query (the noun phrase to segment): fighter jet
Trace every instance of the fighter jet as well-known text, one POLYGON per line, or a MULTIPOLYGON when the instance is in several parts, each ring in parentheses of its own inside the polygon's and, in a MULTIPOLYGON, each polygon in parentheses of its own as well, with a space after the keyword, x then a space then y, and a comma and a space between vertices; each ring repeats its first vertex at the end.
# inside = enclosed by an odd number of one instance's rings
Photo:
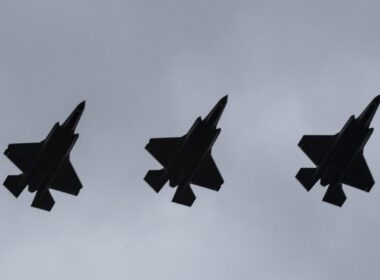
POLYGON ((221 130, 217 126, 219 120, 227 103, 227 96, 224 96, 216 105, 206 117, 203 121, 199 116, 188 132, 188 133, 181 137, 169 138, 152 138, 146 146, 146 150, 162 164, 163 168, 159 170, 149 170, 144 179, 156 192, 159 192, 168 180, 171 187, 178 186, 172 201, 190 207, 196 198, 189 184, 193 184, 217 191, 219 190, 224 181, 211 155, 211 150, 221 130))
POLYGON ((314 168, 301 168, 296 177, 308 192, 319 179, 322 186, 328 186, 327 190, 324 196, 323 201, 333 204, 337 206, 342 206, 346 200, 346 196, 342 188, 342 183, 364 191, 369 192, 374 185, 374 181, 363 154, 363 149, 367 142, 373 132, 373 128, 370 128, 370 124, 376 112, 380 102, 380 95, 375 98, 371 102, 358 118, 352 115, 339 133, 335 135, 304 135, 298 145, 313 162, 317 166, 314 168))
POLYGON ((37 192, 31 206, 49 211, 51 210, 55 202, 49 190, 49 188, 77 196, 82 187, 81 183, 70 161, 70 153, 80 134, 75 134, 75 130, 83 112, 85 107, 85 100, 74 109, 74 110, 62 125, 56 123, 46 138, 46 139, 38 143, 10 144, 4 153, 23 173, 19 175, 11 175, 6 178, 4 185, 15 197, 18 197, 28 184, 29 192, 37 192))

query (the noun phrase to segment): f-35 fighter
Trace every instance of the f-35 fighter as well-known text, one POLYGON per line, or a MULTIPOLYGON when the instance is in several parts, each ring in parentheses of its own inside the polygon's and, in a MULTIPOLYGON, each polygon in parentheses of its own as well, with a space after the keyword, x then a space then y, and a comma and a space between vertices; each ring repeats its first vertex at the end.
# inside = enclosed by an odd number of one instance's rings
POLYGON ((28 184, 29 192, 37 192, 31 206, 49 211, 51 210, 55 202, 49 190, 50 188, 73 195, 78 195, 82 185, 70 161, 70 153, 80 134, 75 134, 75 130, 83 112, 85 107, 85 100, 75 108, 75 109, 63 124, 56 123, 46 138, 43 142, 34 143, 10 144, 4 153, 23 173, 19 175, 11 175, 6 178, 4 185, 15 197, 18 197, 28 184))
POLYGON ((316 136, 310 135, 304 135, 298 145, 304 151, 317 167, 315 168, 301 168, 296 177, 308 192, 320 178, 322 187, 329 185, 324 197, 323 201, 339 206, 343 205, 346 199, 345 195, 342 188, 342 184, 346 184, 364 191, 369 192, 374 185, 374 181, 363 155, 363 149, 371 135, 374 129, 369 126, 380 103, 380 95, 375 98, 371 102, 357 119, 353 114, 339 133, 331 136, 320 135, 316 136))
POLYGON ((227 103, 227 96, 225 96, 215 106, 204 120, 198 117, 188 133, 181 137, 171 138, 151 138, 145 149, 165 167, 160 170, 150 170, 143 179, 158 193, 168 180, 171 187, 178 186, 172 201, 187 206, 191 206, 196 198, 189 184, 198 185, 213 190, 218 191, 223 183, 223 179, 211 155, 211 149, 221 130, 216 128, 220 118, 227 103))

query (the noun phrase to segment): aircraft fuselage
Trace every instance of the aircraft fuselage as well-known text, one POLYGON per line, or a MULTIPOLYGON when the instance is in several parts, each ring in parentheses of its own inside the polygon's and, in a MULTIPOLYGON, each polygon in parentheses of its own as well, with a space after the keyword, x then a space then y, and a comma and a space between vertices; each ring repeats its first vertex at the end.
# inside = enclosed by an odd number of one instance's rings
POLYGON ((30 170, 27 175, 29 187, 29 191, 33 192, 37 190, 44 190, 49 188, 59 174, 60 168, 69 155, 74 145, 78 138, 78 134, 69 134, 68 136, 62 128, 55 125, 39 152, 30 170))
POLYGON ((85 102, 81 102, 74 110, 62 125, 56 123, 46 138, 36 156, 35 160, 26 174, 26 178, 29 191, 33 192, 38 190, 42 192, 46 190, 53 184, 60 172, 61 168, 71 151, 79 136, 78 134, 74 134, 77 125, 83 112, 85 106, 85 102))
POLYGON ((363 149, 373 132, 373 128, 369 128, 371 122, 376 112, 380 101, 380 97, 376 97, 356 120, 352 115, 340 132, 336 135, 333 143, 326 153, 317 169, 316 175, 320 177, 322 186, 340 184, 347 175, 352 165, 357 157, 362 154, 363 149))
POLYGON ((210 151, 220 132, 220 129, 214 129, 209 127, 205 122, 198 119, 188 133, 184 142, 180 150, 168 168, 167 175, 170 180, 170 186, 185 185, 190 184, 192 179, 196 174, 202 164, 204 158, 210 151))
POLYGON ((220 100, 203 120, 199 116, 184 138, 183 143, 166 170, 165 176, 169 179, 169 183, 172 188, 178 185, 185 186, 190 184, 193 178, 197 173, 205 157, 207 156, 220 133, 220 129, 216 128, 222 114, 227 103, 227 95, 220 100))
POLYGON ((320 165, 321 181, 321 185, 325 186, 330 184, 333 185, 339 183, 343 180, 357 156, 361 154, 365 145, 367 142, 373 131, 372 129, 364 128, 354 121, 346 128, 338 134, 336 141, 324 158, 320 165))

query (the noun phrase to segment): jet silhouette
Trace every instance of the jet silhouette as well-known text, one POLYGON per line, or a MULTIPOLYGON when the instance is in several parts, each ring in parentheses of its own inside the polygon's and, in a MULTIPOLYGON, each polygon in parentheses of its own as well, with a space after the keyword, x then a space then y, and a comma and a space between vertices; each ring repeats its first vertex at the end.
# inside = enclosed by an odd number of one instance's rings
POLYGON ((227 103, 227 96, 224 96, 216 105, 203 121, 199 116, 186 135, 181 137, 169 138, 151 138, 145 149, 165 167, 160 170, 149 170, 144 179, 156 192, 159 192, 168 180, 171 187, 178 186, 172 201, 187 206, 191 206, 196 198, 189 184, 193 184, 217 191, 219 190, 224 181, 211 155, 211 150, 221 130, 216 128, 220 118, 227 103))
POLYGON ((70 161, 70 153, 80 134, 75 134, 75 130, 83 112, 85 107, 85 100, 74 109, 74 110, 62 125, 56 123, 46 138, 46 139, 38 143, 32 143, 10 144, 4 153, 23 173, 19 175, 11 175, 6 178, 4 185, 16 198, 20 195, 27 185, 30 192, 37 192, 31 206, 49 211, 51 210, 55 202, 49 190, 49 188, 77 196, 82 186, 82 185, 70 161))
POLYGON ((346 200, 346 196, 342 188, 342 184, 346 184, 364 191, 369 192, 374 184, 374 180, 363 155, 363 149, 367 142, 373 132, 373 128, 369 128, 380 102, 380 95, 371 101, 367 107, 357 119, 353 114, 339 133, 335 135, 304 135, 298 145, 313 162, 317 166, 314 168, 301 168, 296 177, 308 192, 319 179, 322 186, 329 186, 324 196, 323 201, 333 204, 337 206, 342 206, 346 200))

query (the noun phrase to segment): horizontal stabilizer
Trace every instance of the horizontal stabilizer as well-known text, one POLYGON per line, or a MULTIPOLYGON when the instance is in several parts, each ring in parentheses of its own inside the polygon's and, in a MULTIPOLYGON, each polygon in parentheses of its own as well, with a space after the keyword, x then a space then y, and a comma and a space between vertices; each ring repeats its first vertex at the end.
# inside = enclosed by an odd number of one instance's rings
POLYGON ((164 177, 165 173, 165 170, 163 169, 159 170, 149 170, 146 175, 144 179, 157 193, 160 191, 167 181, 168 180, 164 177))
POLYGON ((51 210, 55 203, 55 202, 50 192, 48 190, 44 192, 38 191, 33 201, 31 206, 37 208, 44 210, 49 211, 51 210))
POLYGON ((25 176, 26 175, 22 174, 20 175, 11 175, 7 177, 3 184, 16 198, 22 193, 26 186, 27 185, 25 181, 24 182, 25 176))
POLYGON ((340 207, 343 205, 346 199, 346 196, 342 188, 342 186, 341 184, 337 184, 335 185, 330 185, 327 190, 324 197, 323 196, 323 201, 340 207))
POLYGON ((4 153, 21 171, 26 172, 33 160, 34 155, 35 156, 42 144, 40 143, 24 143, 20 144, 10 144, 4 153))
POLYGON ((173 198, 172 201, 173 202, 187 206, 191 207, 196 198, 190 186, 188 185, 184 186, 181 186, 177 187, 177 189, 173 198))
POLYGON ((335 138, 335 136, 323 135, 304 135, 300 141, 298 145, 304 152, 313 162, 317 166, 321 161, 327 149, 333 142, 335 138))
POLYGON ((344 178, 343 183, 359 189, 364 191, 369 192, 375 183, 371 173, 369 169, 363 154, 360 154, 355 160, 350 168, 348 175, 344 178))
POLYGON ((209 153, 204 160, 197 174, 192 181, 193 184, 207 188, 212 190, 219 191, 220 188, 224 181, 212 157, 210 153, 209 153))
POLYGON ((310 191, 313 186, 314 186, 318 179, 315 175, 316 171, 316 168, 301 168, 297 174, 296 177, 298 180, 304 187, 307 191, 310 191))
POLYGON ((82 185, 69 159, 67 159, 65 163, 63 165, 57 180, 56 181, 51 188, 59 191, 67 193, 73 195, 78 195, 79 192, 82 187, 82 185))
POLYGON ((183 141, 183 137, 173 137, 171 138, 152 138, 146 146, 145 149, 158 161, 165 167, 169 165, 176 153, 179 149, 183 141))

